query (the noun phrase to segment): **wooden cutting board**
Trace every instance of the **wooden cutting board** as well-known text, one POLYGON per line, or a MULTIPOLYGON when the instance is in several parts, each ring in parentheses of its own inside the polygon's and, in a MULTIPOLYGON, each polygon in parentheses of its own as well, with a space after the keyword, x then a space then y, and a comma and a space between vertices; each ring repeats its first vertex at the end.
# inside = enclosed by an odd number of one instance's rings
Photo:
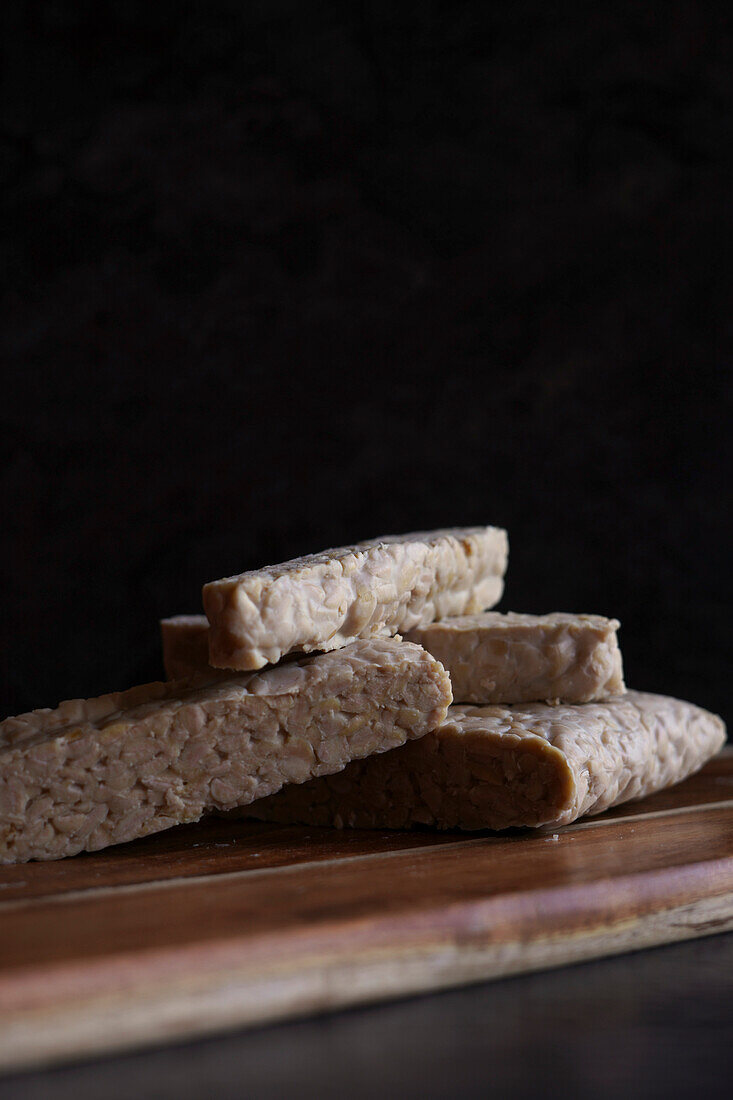
POLYGON ((733 929, 733 749, 728 749, 696 776, 674 789, 562 829, 494 834, 342 831, 215 820, 107 851, 59 862, 0 868, 0 1067, 19 1067, 175 1039, 358 1003, 462 984, 733 929))

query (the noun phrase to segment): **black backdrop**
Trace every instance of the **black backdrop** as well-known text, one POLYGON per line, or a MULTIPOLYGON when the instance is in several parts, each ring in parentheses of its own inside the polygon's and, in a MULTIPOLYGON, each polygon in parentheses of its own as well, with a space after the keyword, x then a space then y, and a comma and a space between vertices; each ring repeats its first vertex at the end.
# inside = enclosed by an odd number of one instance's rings
POLYGON ((729 4, 612 5, 319 3, 12 2, 2 8, 5 61, 0 132, 4 206, 2 256, 2 711, 7 714, 160 676, 157 618, 199 609, 202 581, 378 533, 489 521, 509 528, 511 549, 505 609, 595 611, 620 617, 629 683, 691 698, 730 716, 731 598, 729 522, 733 67, 729 4))

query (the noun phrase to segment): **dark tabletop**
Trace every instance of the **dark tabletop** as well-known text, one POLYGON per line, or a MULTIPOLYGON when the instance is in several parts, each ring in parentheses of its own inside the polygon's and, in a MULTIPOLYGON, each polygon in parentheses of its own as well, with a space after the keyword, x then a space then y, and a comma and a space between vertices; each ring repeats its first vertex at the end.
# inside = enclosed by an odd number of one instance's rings
POLYGON ((210 1096, 281 1100, 285 1097, 313 1097, 322 1100, 519 1097, 615 1099, 620 1096, 665 1100, 677 1097, 729 1097, 733 1065, 733 934, 727 934, 533 975, 191 1043, 8 1078, 0 1083, 1 1100, 127 1100, 131 1097, 189 1100, 210 1096))

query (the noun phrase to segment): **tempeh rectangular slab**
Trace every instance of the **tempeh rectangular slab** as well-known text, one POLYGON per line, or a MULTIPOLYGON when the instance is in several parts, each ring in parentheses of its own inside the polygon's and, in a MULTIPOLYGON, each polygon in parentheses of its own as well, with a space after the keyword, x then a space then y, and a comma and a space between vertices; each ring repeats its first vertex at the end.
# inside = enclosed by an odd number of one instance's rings
POLYGON ((210 624, 209 661, 215 668, 258 669, 293 651, 334 650, 362 637, 394 635, 449 616, 481 611, 494 606, 501 597, 508 552, 506 531, 493 527, 471 527, 385 537, 316 554, 206 584, 203 589, 204 608, 210 624))
POLYGON ((419 646, 390 639, 362 640, 337 652, 300 659, 259 674, 240 675, 212 682, 178 682, 146 685, 96 699, 67 701, 54 710, 39 710, 0 722, 0 863, 59 858, 124 842, 198 819, 207 811, 230 809, 306 779, 336 771, 355 758, 385 751, 426 733, 442 722, 451 698, 449 678, 440 665, 419 646))
POLYGON ((373 828, 404 828, 420 825, 476 830, 569 823, 584 814, 595 814, 627 800, 643 797, 693 774, 724 745, 726 727, 718 717, 690 703, 647 693, 630 692, 613 700, 576 706, 536 704, 483 707, 453 705, 443 726, 420 741, 384 755, 353 763, 338 775, 282 790, 279 794, 248 807, 247 814, 267 821, 373 828))
POLYGON ((540 616, 512 613, 485 612, 436 622, 410 632, 407 638, 422 645, 440 661, 450 674, 455 702, 483 705, 540 701, 582 703, 606 699, 624 691, 622 661, 617 639, 618 621, 599 616, 556 613, 540 616))

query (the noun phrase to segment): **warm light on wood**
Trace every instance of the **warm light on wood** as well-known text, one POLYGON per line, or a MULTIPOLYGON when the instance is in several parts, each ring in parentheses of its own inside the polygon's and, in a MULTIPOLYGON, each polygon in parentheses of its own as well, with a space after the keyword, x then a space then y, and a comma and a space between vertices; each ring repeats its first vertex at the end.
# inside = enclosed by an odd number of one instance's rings
POLYGON ((347 1005, 461 984, 733 929, 733 749, 728 749, 699 774, 676 788, 562 829, 499 835, 335 831, 217 820, 73 860, 3 868, 0 872, 0 1066, 16 1067, 192 1036, 347 1005))

